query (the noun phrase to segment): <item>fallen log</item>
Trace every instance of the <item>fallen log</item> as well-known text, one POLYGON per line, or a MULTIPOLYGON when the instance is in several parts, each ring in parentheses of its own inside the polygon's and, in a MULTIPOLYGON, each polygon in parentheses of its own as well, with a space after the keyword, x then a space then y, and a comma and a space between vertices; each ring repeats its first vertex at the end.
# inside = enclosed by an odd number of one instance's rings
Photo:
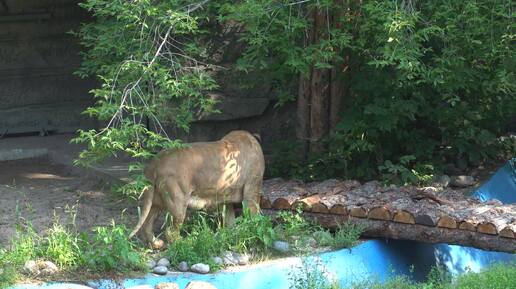
MULTIPOLYGON (((428 243, 443 243, 474 247, 486 250, 512 253, 516 253, 516 239, 466 230, 451 229, 443 227, 434 227, 417 224, 411 224, 381 220, 363 218, 359 218, 348 215, 324 214, 305 212, 303 214, 306 218, 315 222, 328 229, 337 229, 339 225, 347 221, 355 224, 359 224, 363 225, 367 228, 362 235, 363 237, 380 238, 386 238, 404 240, 410 240, 428 243)), ((274 210, 261 210, 268 215, 274 215, 278 212, 274 210)))

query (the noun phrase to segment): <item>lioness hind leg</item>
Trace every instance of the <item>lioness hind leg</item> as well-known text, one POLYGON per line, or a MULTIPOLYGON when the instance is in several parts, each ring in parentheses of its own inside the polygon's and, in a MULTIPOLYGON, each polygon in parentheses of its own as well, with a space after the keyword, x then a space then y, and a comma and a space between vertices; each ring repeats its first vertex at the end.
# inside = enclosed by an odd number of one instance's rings
POLYGON ((167 180, 165 183, 165 187, 163 191, 163 200, 165 207, 169 212, 172 218, 172 228, 167 228, 165 234, 166 238, 170 243, 179 237, 179 230, 181 225, 184 221, 186 214, 187 207, 188 203, 186 195, 181 189, 176 181, 167 180))
POLYGON ((157 207, 152 207, 150 212, 149 213, 148 217, 142 226, 142 233, 145 240, 153 249, 161 249, 163 246, 163 241, 155 238, 153 229, 155 221, 159 213, 160 209, 156 208, 157 207))
POLYGON ((231 227, 234 225, 235 225, 235 216, 234 207, 232 203, 227 203, 221 206, 224 213, 224 217, 223 215, 224 221, 223 219, 224 226, 231 227))
POLYGON ((248 208, 252 214, 255 214, 259 212, 260 192, 261 188, 262 180, 245 184, 243 190, 243 202, 248 208))

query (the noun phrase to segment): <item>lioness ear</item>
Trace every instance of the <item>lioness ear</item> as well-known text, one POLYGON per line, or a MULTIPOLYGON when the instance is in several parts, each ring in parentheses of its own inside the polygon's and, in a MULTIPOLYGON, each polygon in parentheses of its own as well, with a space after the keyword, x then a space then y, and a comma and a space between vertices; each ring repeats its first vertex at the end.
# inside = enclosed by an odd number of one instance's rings
POLYGON ((257 139, 260 144, 261 144, 261 140, 262 142, 260 134, 256 133, 251 134, 257 139))

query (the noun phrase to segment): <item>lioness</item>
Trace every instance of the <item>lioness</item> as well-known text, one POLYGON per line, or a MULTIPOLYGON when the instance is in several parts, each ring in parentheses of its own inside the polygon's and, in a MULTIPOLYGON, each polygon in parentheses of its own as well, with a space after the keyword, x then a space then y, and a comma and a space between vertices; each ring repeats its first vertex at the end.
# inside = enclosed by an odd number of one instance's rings
POLYGON ((186 148, 162 150, 147 166, 144 171, 145 176, 153 183, 153 188, 144 192, 142 212, 138 223, 129 237, 133 237, 143 225, 143 237, 149 242, 154 242, 153 225, 158 214, 162 209, 166 209, 172 217, 172 228, 167 230, 165 235, 169 243, 178 235, 179 229, 185 218, 187 208, 200 209, 217 206, 226 205, 226 223, 232 223, 234 219, 233 203, 243 203, 255 214, 259 209, 259 202, 264 171, 264 157, 260 144, 254 136, 245 131, 232 131, 219 141, 190 143, 186 148))

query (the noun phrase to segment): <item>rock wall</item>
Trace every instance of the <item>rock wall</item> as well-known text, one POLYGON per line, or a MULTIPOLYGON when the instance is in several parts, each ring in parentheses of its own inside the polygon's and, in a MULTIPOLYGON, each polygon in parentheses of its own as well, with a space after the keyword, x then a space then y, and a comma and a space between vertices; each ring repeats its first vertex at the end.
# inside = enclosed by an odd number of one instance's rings
POLYGON ((0 0, 0 135, 48 131, 52 132, 71 132, 79 128, 95 126, 95 122, 80 114, 85 108, 93 102, 89 90, 95 86, 93 81, 80 79, 72 74, 80 65, 80 47, 75 39, 68 32, 78 27, 81 22, 88 20, 88 16, 77 4, 78 0, 0 0))
MULTIPOLYGON (((76 39, 67 32, 78 28, 81 22, 89 21, 89 15, 77 5, 78 0, 0 0, 0 136, 21 133, 46 132, 56 133, 73 132, 80 128, 97 128, 99 123, 80 114, 88 106, 94 103, 88 91, 95 87, 95 81, 81 79, 72 74, 79 67, 81 59, 79 53, 81 48, 76 39)), ((176 131, 171 132, 174 137, 179 137, 187 141, 204 141, 217 139, 233 129, 243 129, 261 134, 265 152, 269 151, 272 140, 294 137, 295 105, 291 104, 279 109, 273 107, 276 100, 274 91, 264 82, 258 87, 246 87, 255 76, 235 72, 231 74, 224 74, 218 81, 221 85, 221 90, 212 94, 220 101, 218 108, 224 113, 201 116, 200 120, 194 123, 188 133, 176 131)), ((221 57, 221 65, 228 66, 235 62, 238 54, 232 50, 221 57)))

